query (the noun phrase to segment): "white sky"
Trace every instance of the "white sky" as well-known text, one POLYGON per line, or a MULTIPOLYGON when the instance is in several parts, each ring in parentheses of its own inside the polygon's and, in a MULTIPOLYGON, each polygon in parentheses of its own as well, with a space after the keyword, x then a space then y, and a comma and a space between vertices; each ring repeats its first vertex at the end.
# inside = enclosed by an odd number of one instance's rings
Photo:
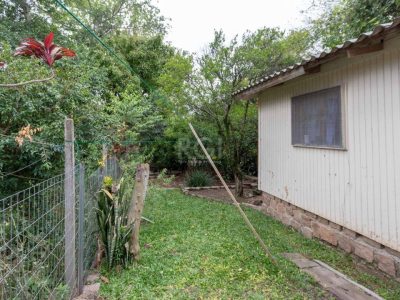
POLYGON ((302 10, 307 10, 310 6, 311 0, 157 0, 153 3, 161 10, 161 14, 171 19, 170 24, 171 26, 167 40, 172 42, 173 46, 192 52, 196 52, 202 49, 212 40, 214 29, 222 29, 229 40, 237 34, 240 36, 248 29, 253 31, 264 26, 271 27, 279 27, 283 29, 289 29, 297 27, 301 25, 304 18, 301 13, 302 10))

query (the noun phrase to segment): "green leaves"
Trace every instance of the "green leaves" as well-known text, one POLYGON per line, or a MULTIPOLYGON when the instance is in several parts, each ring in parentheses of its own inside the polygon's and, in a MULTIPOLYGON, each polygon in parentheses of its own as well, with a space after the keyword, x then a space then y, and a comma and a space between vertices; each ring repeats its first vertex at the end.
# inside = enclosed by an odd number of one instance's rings
MULTIPOLYGON (((59 61, 57 68, 57 79, 44 84, 38 84, 25 86, 18 89, 0 89, 0 133, 11 137, 7 139, 0 137, 0 156, 2 160, 0 167, 0 172, 16 170, 41 157, 46 165, 39 164, 15 175, 26 177, 43 179, 62 172, 62 147, 35 144, 27 142, 20 148, 13 139, 21 128, 30 125, 35 128, 39 127, 44 129, 34 137, 50 144, 63 145, 63 124, 65 116, 73 116, 75 123, 78 155, 78 159, 96 163, 100 155, 92 151, 96 148, 101 150, 101 144, 100 140, 104 134, 106 125, 103 121, 103 113, 108 91, 104 90, 108 84, 107 69, 99 67, 99 63, 92 56, 90 51, 84 45, 77 47, 80 59, 59 61)), ((3 48, 0 52, 0 60, 7 60, 8 66, 6 70, 0 72, 0 82, 6 83, 11 82, 25 81, 34 78, 44 78, 49 76, 49 68, 36 59, 13 57, 10 44, 2 43, 3 48)), ((0 195, 4 193, 11 193, 16 189, 22 189, 35 181, 11 176, 3 179, 0 188, 0 195)))
POLYGON ((331 48, 343 44, 346 40, 358 37, 362 33, 369 31, 379 24, 388 22, 400 15, 400 2, 397 0, 382 0, 378 1, 372 0, 340 0, 342 1, 328 2, 320 1, 315 3, 314 7, 321 16, 315 19, 313 15, 309 14, 311 18, 310 29, 314 37, 315 41, 325 48, 331 48))
POLYGON ((192 171, 186 175, 186 183, 185 181, 186 186, 191 187, 198 187, 211 186, 214 180, 214 178, 208 173, 204 171, 200 170, 194 170, 192 171))
POLYGON ((169 57, 173 56, 173 48, 170 46, 164 43, 162 36, 149 37, 145 36, 134 36, 126 34, 119 34, 111 38, 111 43, 116 50, 123 55, 125 59, 135 71, 137 76, 141 79, 140 85, 142 90, 146 93, 152 93, 158 88, 156 84, 158 76, 160 75, 165 64, 169 57))
POLYGON ((105 257, 108 269, 118 266, 126 267, 131 260, 129 252, 128 244, 132 228, 131 224, 127 224, 127 218, 129 206, 129 201, 132 190, 128 180, 121 178, 120 183, 118 186, 102 188, 99 192, 98 207, 96 214, 99 230, 99 236, 105 251, 105 257), (115 192, 111 192, 112 188, 116 190, 115 192))
POLYGON ((238 178, 239 183, 244 172, 252 174, 256 173, 257 115, 255 102, 240 101, 232 97, 233 92, 247 85, 250 80, 266 75, 292 64, 299 60, 301 55, 305 54, 311 42, 308 32, 304 30, 285 32, 276 28, 262 28, 254 32, 246 32, 240 40, 236 37, 227 42, 223 31, 216 31, 213 39, 206 50, 196 58, 197 66, 189 80, 188 105, 189 111, 194 112, 194 118, 206 133, 206 137, 216 145, 220 144, 220 154, 217 158, 222 164, 224 173, 228 176, 238 178), (205 130, 210 127, 214 127, 210 130, 205 130))
MULTIPOLYGON (((0 83, 10 83, 26 81, 33 79, 37 79, 47 77, 49 77, 51 74, 50 70, 36 59, 29 59, 18 57, 14 57, 13 53, 14 49, 7 43, 1 43, 3 48, 0 51, 0 61, 7 61, 7 68, 0 72, 0 83)), ((8 94, 12 94, 12 91, 7 91, 1 88, 0 93, 8 94)))

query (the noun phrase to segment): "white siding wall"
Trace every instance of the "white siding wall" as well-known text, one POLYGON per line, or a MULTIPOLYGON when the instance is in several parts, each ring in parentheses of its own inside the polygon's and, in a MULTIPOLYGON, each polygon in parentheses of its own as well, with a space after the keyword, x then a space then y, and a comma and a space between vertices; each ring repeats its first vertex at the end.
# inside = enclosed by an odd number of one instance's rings
POLYGON ((396 250, 400 251, 400 76, 400 43, 398 38, 386 42, 384 51, 349 59, 343 58, 322 66, 321 72, 291 81, 282 86, 269 89, 259 96, 259 189, 364 235, 396 250), (344 128, 346 151, 292 147, 291 142, 291 97, 341 84, 345 124, 344 128))

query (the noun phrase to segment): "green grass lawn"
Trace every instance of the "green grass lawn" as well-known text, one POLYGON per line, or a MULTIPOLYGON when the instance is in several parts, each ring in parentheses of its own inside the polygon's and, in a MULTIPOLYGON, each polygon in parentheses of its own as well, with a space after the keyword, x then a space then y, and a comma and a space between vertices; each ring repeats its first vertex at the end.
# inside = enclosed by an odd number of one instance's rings
POLYGON ((341 252, 314 240, 306 239, 295 231, 256 211, 246 209, 249 218, 278 260, 278 267, 273 266, 263 253, 257 242, 251 234, 234 206, 184 195, 180 191, 164 190, 152 188, 146 200, 144 216, 153 220, 154 224, 144 224, 141 230, 141 260, 125 270, 117 272, 102 272, 111 282, 101 285, 101 295, 107 299, 322 299, 330 298, 312 279, 300 271, 295 265, 278 255, 282 252, 299 252, 327 263, 388 299, 400 299, 400 284, 393 280, 382 278, 364 273, 353 263, 351 258, 341 252))

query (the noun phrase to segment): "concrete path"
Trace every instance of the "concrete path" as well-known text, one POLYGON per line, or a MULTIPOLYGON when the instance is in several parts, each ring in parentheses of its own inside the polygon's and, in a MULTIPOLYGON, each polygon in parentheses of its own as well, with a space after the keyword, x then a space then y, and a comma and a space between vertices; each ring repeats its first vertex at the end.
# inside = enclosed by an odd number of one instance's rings
POLYGON ((295 263, 300 269, 313 277, 323 288, 331 293, 335 298, 342 300, 382 300, 384 299, 372 291, 351 280, 341 273, 322 262, 317 260, 311 260, 298 253, 285 253, 283 256, 295 263))

